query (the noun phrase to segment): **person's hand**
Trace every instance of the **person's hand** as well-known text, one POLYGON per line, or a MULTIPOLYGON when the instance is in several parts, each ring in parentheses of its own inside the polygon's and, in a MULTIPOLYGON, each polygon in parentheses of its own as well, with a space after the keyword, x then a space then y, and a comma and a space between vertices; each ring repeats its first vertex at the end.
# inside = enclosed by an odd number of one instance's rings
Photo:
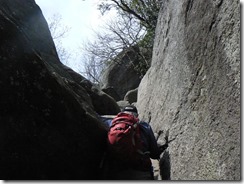
POLYGON ((163 144, 165 145, 160 145, 159 147, 160 153, 164 152, 168 147, 168 143, 163 144))

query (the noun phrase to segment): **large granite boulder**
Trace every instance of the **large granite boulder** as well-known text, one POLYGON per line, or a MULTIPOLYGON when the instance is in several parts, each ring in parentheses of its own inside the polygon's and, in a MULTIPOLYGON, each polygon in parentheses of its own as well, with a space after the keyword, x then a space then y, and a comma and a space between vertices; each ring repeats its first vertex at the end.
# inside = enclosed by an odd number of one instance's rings
POLYGON ((68 67, 66 66, 61 67, 64 68, 72 78, 73 79, 69 82, 73 84, 73 90, 77 91, 78 94, 81 95, 83 94, 82 89, 85 89, 87 95, 88 93, 89 97, 83 100, 91 100, 90 102, 90 106, 92 106, 97 113, 101 115, 107 114, 108 115, 114 115, 121 111, 120 110, 120 109, 114 98, 113 98, 109 95, 101 90, 100 88, 95 85, 93 85, 90 81, 85 78, 68 67))
POLYGON ((138 88, 134 89, 133 89, 127 92, 124 97, 124 101, 127 101, 131 104, 135 102, 137 102, 137 98, 138 88))
POLYGON ((22 179, 53 179, 57 180, 62 179, 99 179, 100 170, 99 165, 105 148, 106 138, 106 128, 101 124, 98 114, 115 114, 120 110, 117 104, 112 98, 98 90, 89 82, 70 69, 66 67, 59 61, 53 41, 46 22, 39 7, 36 5, 34 0, 0 0, 0 33, 1 37, 0 50, 0 94, 1 98, 0 103, 0 153, 1 157, 0 162, 0 177, 5 180, 22 179), (103 109, 97 106, 100 101, 103 109))
POLYGON ((103 73, 103 74, 101 82, 101 86, 102 90, 112 97, 117 101, 123 100, 126 93, 130 90, 134 89, 138 87, 142 77, 140 73, 135 69, 135 66, 138 65, 139 59, 139 54, 138 56, 139 48, 135 46, 121 52, 114 61, 110 63, 110 64, 103 73))
MULTIPOLYGON (((161 165, 166 174, 161 179, 182 180, 241 180, 240 117, 240 11, 240 5, 239 1, 218 0, 210 1, 183 0, 176 3, 173 1, 161 1, 163 2, 158 21, 152 61, 151 67, 140 83, 138 91, 138 97, 137 106, 142 119, 147 120, 151 120, 151 124, 155 132, 169 130, 169 147, 164 157, 165 161, 160 162, 168 165, 161 165)), ((158 139, 163 141, 165 134, 158 139)))

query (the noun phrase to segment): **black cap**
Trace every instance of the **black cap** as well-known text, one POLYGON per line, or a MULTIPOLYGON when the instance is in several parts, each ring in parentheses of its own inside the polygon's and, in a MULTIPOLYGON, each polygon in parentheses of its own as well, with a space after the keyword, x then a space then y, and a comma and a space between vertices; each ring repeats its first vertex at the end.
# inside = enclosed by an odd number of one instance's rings
POLYGON ((127 105, 127 107, 126 105, 122 111, 125 112, 123 111, 133 112, 138 114, 137 108, 135 106, 131 105, 127 105))

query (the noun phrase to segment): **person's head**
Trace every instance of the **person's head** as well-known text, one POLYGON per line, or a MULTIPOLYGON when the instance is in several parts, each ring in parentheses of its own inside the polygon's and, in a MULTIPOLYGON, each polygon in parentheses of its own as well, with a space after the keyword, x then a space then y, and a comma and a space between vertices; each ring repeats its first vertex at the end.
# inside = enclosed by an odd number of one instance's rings
POLYGON ((132 105, 128 105, 124 107, 122 111, 123 112, 128 114, 132 114, 133 116, 138 117, 138 112, 136 107, 132 105))

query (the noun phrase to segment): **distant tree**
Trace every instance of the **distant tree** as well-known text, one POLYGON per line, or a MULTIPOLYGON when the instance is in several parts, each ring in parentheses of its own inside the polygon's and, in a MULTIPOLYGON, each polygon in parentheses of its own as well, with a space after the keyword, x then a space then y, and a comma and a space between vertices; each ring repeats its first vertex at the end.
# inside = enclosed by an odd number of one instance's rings
MULTIPOLYGON (((109 63, 117 61, 119 53, 126 50, 131 48, 144 38, 145 34, 145 28, 137 21, 139 20, 133 19, 129 14, 126 16, 120 16, 111 21, 103 26, 104 27, 95 33, 96 37, 95 41, 88 41, 83 47, 86 57, 84 63, 85 72, 87 77, 91 80, 96 79, 97 83, 100 81, 101 73, 103 70, 109 63), (93 68, 93 70, 90 69, 93 68)), ((145 64, 148 69, 149 65, 148 60, 142 56, 141 59, 145 64)), ((143 74, 138 69, 138 73, 143 74)))
POLYGON ((62 39, 66 37, 68 33, 71 28, 67 26, 63 25, 62 20, 62 16, 59 14, 55 14, 51 16, 53 17, 48 18, 47 20, 50 31, 56 47, 59 58, 62 63, 67 64, 68 61, 71 55, 67 50, 67 49, 64 48, 62 43, 62 39))
POLYGON ((103 14, 107 11, 111 10, 113 8, 121 12, 127 13, 134 16, 134 18, 135 18, 140 21, 140 23, 148 29, 155 29, 157 21, 158 13, 162 3, 162 0, 101 0, 98 6, 98 7, 102 14, 103 14))
POLYGON ((95 84, 99 84, 100 82, 101 75, 101 71, 103 67, 104 66, 101 66, 99 67, 97 62, 96 61, 95 57, 96 57, 95 55, 91 55, 89 56, 83 56, 83 62, 84 70, 86 71, 80 71, 80 73, 84 75, 88 80, 95 84))
POLYGON ((98 8, 103 15, 112 9, 115 9, 117 12, 117 17, 113 17, 113 21, 108 22, 103 28, 104 31, 99 30, 99 32, 96 32, 96 41, 89 41, 83 47, 86 52, 87 58, 92 58, 89 63, 89 59, 86 60, 85 65, 86 70, 85 73, 89 76, 91 73, 91 66, 95 67, 96 73, 96 76, 94 72, 91 78, 97 76, 96 81, 99 81, 98 77, 101 77, 101 73, 99 74, 110 62, 114 62, 118 59, 121 52, 126 53, 127 49, 131 51, 131 49, 136 48, 135 53, 138 54, 139 64, 134 66, 134 68, 142 77, 150 66, 150 60, 151 58, 157 20, 159 9, 160 9, 161 1, 153 0, 101 0, 98 4, 98 8))

